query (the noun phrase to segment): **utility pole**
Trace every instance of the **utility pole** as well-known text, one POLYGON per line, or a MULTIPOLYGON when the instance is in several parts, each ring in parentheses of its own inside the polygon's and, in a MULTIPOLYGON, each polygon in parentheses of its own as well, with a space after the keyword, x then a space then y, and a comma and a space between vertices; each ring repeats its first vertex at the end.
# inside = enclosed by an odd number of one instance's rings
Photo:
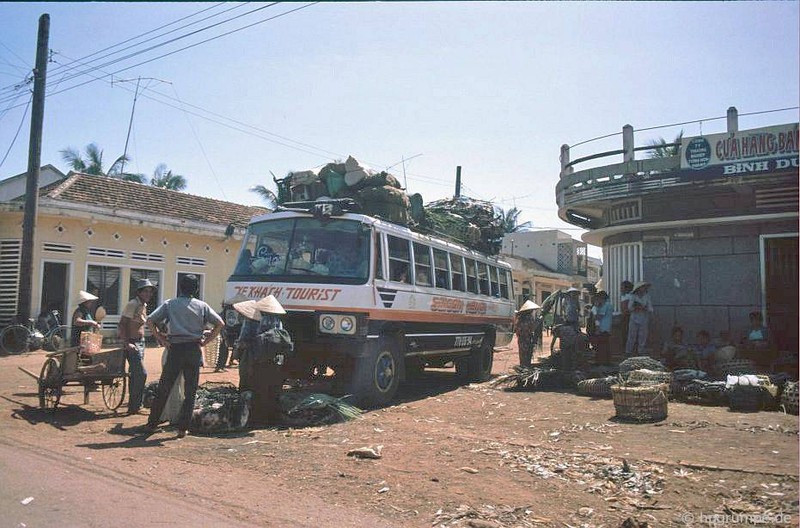
POLYGON ((460 197, 461 185, 461 166, 457 166, 456 169, 456 175, 455 194, 455 198, 459 198, 460 197))
POLYGON ((39 21, 36 62, 34 72, 34 85, 32 101, 31 126, 26 187, 26 196, 24 212, 22 246, 19 279, 19 287, 17 307, 17 316, 24 321, 31 317, 33 261, 33 246, 38 205, 38 194, 41 160, 41 153, 47 67, 49 47, 49 39, 50 19, 49 14, 42 14, 39 21))

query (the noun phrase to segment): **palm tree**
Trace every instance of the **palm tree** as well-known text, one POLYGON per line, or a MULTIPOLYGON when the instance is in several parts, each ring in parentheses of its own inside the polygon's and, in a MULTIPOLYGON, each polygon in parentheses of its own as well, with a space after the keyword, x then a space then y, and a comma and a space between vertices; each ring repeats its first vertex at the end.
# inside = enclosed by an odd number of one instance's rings
POLYGON ((506 234, 518 232, 532 227, 531 221, 527 221, 521 224, 518 224, 518 218, 522 211, 514 207, 506 212, 502 209, 500 209, 499 217, 503 231, 506 234))
POLYGON ((172 170, 169 170, 166 164, 160 163, 155 169, 150 182, 152 186, 163 188, 176 191, 183 191, 187 186, 187 182, 184 176, 177 174, 173 174, 172 170))
POLYGON ((130 161, 129 157, 125 155, 121 156, 115 160, 107 171, 103 168, 103 152, 96 143, 90 143, 85 148, 85 157, 81 155, 80 150, 71 147, 61 150, 62 160, 67 163, 72 170, 87 174, 108 176, 124 178, 130 174, 121 172, 125 163, 130 161))
POLYGON ((662 137, 657 140, 650 140, 647 145, 654 148, 648 152, 648 157, 651 159, 672 157, 680 155, 680 144, 682 140, 683 132, 682 130, 676 137, 674 141, 677 145, 673 144, 668 146, 664 138, 662 137))
POLYGON ((261 199, 265 201, 268 208, 273 210, 277 205, 278 201, 277 197, 274 192, 263 185, 257 185, 250 188, 249 191, 253 192, 259 195, 261 199))

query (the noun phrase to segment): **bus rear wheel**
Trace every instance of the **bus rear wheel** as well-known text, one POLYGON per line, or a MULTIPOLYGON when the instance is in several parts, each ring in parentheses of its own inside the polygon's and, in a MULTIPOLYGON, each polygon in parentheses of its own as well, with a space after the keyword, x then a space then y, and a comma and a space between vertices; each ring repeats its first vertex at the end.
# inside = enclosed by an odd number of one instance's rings
POLYGON ((455 361, 456 371, 459 377, 468 382, 482 382, 490 380, 493 364, 494 335, 489 334, 485 335, 481 345, 478 349, 472 351, 468 357, 455 361))
POLYGON ((366 353, 356 359, 352 372, 351 390, 357 405, 364 407, 378 407, 386 404, 393 399, 398 389, 401 373, 402 364, 396 339, 383 337, 370 342, 366 346, 366 353))

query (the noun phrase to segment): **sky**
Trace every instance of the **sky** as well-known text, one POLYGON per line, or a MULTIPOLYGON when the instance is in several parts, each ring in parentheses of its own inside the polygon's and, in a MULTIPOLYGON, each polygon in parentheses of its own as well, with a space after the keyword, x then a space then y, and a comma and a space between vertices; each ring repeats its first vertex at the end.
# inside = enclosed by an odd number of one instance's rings
POLYGON ((141 78, 128 147, 129 171, 151 175, 160 162, 188 179, 188 193, 251 205, 262 204, 250 188, 258 183, 273 188, 272 175, 313 168, 352 155, 370 169, 390 171, 427 202, 453 196, 456 166, 462 166, 462 194, 521 211, 519 222, 530 221, 536 229, 560 228, 578 238, 582 232, 558 218, 555 196, 561 144, 575 145, 608 134, 612 136, 572 147, 571 158, 622 148, 621 127, 659 128, 634 132, 637 147, 655 139, 724 132, 727 108, 738 108, 740 130, 798 121, 800 70, 799 2, 498 2, 208 3, 0 3, 0 161, 0 180, 26 171, 30 130, 30 86, 23 82, 35 63, 38 17, 47 12, 52 20, 41 162, 68 171, 58 151, 98 143, 108 166, 124 152, 137 80, 141 78))

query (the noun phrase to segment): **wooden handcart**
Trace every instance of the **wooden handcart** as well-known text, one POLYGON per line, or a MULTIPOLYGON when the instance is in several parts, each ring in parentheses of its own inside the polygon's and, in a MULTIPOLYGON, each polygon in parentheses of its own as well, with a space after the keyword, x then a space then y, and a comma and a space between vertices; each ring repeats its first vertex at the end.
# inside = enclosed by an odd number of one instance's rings
POLYGON ((91 354, 82 355, 79 347, 72 347, 48 354, 38 377, 29 371, 22 369, 28 374, 37 379, 39 403, 41 409, 52 411, 59 405, 64 386, 84 386, 84 405, 89 404, 89 394, 99 390, 102 394, 103 401, 107 409, 115 412, 122 404, 126 395, 127 383, 127 375, 125 371, 125 352, 123 348, 104 350, 91 354))

